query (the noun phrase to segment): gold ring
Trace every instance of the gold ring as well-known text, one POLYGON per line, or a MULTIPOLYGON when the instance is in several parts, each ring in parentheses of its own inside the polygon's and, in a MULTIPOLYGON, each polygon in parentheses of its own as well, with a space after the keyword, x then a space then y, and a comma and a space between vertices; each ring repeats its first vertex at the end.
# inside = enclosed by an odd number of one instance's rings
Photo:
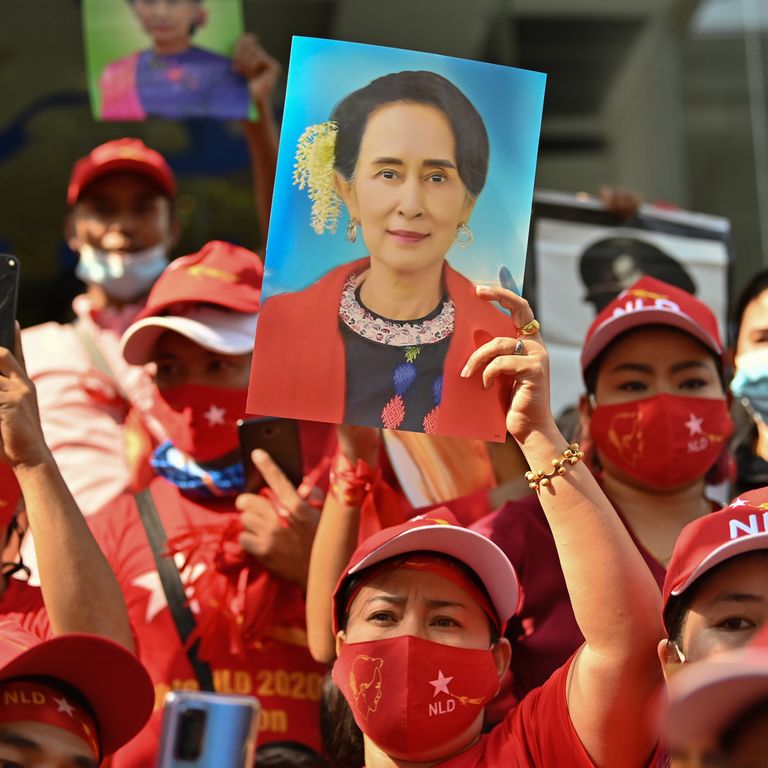
POLYGON ((540 323, 534 318, 528 323, 519 329, 520 333, 527 336, 534 335, 540 331, 540 323))

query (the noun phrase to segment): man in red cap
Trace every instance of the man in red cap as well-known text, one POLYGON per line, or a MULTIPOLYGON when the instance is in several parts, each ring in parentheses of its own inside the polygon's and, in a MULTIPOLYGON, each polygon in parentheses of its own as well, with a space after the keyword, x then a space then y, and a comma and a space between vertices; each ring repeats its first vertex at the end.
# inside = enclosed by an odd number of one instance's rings
POLYGON ((96 768, 102 761, 135 736, 151 714, 153 699, 151 682, 146 671, 133 654, 114 642, 94 635, 70 634, 43 641, 12 620, 2 619, 0 623, 0 765, 18 768, 36 768, 40 766, 56 766, 60 768, 96 768))
MULTIPOLYGON (((207 676, 218 691, 256 695, 262 703, 260 749, 277 742, 295 742, 297 752, 319 751, 319 701, 324 668, 311 660, 306 644, 303 595, 309 551, 319 515, 266 455, 257 457, 257 465, 268 486, 260 493, 244 493, 244 472, 238 448, 237 420, 244 417, 252 347, 260 295, 262 264, 253 252, 215 240, 196 253, 174 260, 156 282, 143 309, 121 339, 124 360, 135 365, 149 364, 155 383, 149 415, 159 423, 169 438, 153 451, 152 466, 156 475, 148 487, 154 514, 166 541, 152 549, 133 495, 123 495, 88 520, 123 589, 141 656, 152 677, 159 705, 167 690, 208 686, 207 676), (170 551, 175 577, 183 582, 194 628, 185 649, 156 558, 164 559, 170 551), (197 659, 187 657, 191 643, 197 659)), ((334 428, 321 424, 300 424, 306 488, 328 482, 324 459, 335 444, 334 428)), ((140 736, 114 757, 114 768, 147 765, 157 748, 160 713, 159 708, 140 736)))
MULTIPOLYGON (((724 386, 723 348, 715 316, 703 303, 684 291, 649 277, 643 277, 607 305, 587 331, 581 359, 586 391, 580 403, 581 441, 602 488, 616 509, 660 587, 677 537, 687 523, 717 508, 704 494, 708 481, 719 482, 725 478, 728 438, 732 429, 724 386)), ((507 632, 513 644, 512 677, 517 699, 544 681, 583 642, 558 560, 555 544, 536 497, 507 504, 472 527, 493 539, 506 553, 521 575, 524 595, 520 611, 507 632)), ((497 719, 512 703, 509 694, 495 705, 492 718, 497 719)))
POLYGON ((180 228, 174 214, 175 182, 171 169, 161 155, 137 139, 124 138, 101 144, 74 165, 67 192, 68 211, 65 228, 69 246, 78 253, 77 276, 86 283, 86 291, 73 302, 76 321, 64 325, 52 322, 26 329, 23 334, 29 374, 36 384, 46 437, 66 480, 85 514, 93 513, 122 491, 132 479, 131 448, 126 442, 124 427, 129 410, 145 411, 151 383, 142 370, 126 364, 119 354, 119 338, 141 307, 150 288, 168 262, 168 255, 177 239, 180 228))

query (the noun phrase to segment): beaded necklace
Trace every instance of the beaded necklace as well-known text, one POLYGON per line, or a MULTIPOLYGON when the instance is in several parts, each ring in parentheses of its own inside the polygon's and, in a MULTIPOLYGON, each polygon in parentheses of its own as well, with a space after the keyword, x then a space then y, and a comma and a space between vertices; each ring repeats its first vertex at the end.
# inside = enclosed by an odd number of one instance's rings
MULTIPOLYGON (((344 324, 355 334, 375 343, 402 348, 403 362, 396 366, 392 376, 392 382, 394 393, 381 411, 381 426, 388 429, 397 429, 406 417, 405 395, 418 376, 417 361, 425 345, 439 343, 451 336, 454 328, 455 310, 453 301, 448 297, 444 297, 440 311, 435 316, 419 321, 394 321, 374 314, 361 303, 358 293, 362 280, 360 275, 351 275, 343 287, 339 310, 339 316, 344 324)), ((432 382, 433 408, 425 415, 422 424, 425 433, 435 434, 442 393, 443 377, 441 372, 432 382)))

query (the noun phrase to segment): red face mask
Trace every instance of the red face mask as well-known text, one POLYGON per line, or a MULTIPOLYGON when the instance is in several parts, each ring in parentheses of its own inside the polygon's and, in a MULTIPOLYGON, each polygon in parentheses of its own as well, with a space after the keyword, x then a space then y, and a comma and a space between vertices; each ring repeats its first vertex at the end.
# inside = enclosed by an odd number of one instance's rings
POLYGON ((725 399, 708 399, 664 394, 622 404, 597 406, 591 416, 590 433, 600 455, 609 460, 629 476, 650 487, 661 488, 681 487, 703 478, 719 457, 734 429, 725 399))
POLYGON ((447 735, 456 736, 469 729, 499 688, 499 677, 491 651, 454 647, 408 635, 359 643, 344 644, 333 668, 333 678, 345 697, 361 730, 379 747, 393 757, 400 759, 421 758, 444 744, 447 735))
POLYGON ((169 440, 181 451, 198 462, 204 462, 219 458, 235 450, 238 446, 237 420, 245 416, 247 389, 231 389, 209 386, 188 384, 163 390, 156 390, 155 399, 151 412, 164 427, 169 440))

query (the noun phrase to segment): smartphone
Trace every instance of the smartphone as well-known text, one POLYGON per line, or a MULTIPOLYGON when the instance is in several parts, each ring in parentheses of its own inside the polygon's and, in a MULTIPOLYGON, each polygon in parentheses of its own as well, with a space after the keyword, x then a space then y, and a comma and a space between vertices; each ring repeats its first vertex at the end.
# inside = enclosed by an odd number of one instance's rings
POLYGON ((249 768, 253 767, 258 731, 260 705, 257 698, 246 696, 187 690, 170 692, 165 696, 157 768, 249 768))
POLYGON ((0 346, 4 347, 13 351, 15 339, 15 326, 20 268, 18 257, 7 254, 0 254, 0 346))
POLYGON ((264 480, 251 459, 252 451, 258 448, 266 451, 296 488, 302 482, 304 474, 298 423, 292 419, 275 417, 243 419, 237 422, 241 455, 246 477, 246 490, 253 493, 263 486, 264 480))

